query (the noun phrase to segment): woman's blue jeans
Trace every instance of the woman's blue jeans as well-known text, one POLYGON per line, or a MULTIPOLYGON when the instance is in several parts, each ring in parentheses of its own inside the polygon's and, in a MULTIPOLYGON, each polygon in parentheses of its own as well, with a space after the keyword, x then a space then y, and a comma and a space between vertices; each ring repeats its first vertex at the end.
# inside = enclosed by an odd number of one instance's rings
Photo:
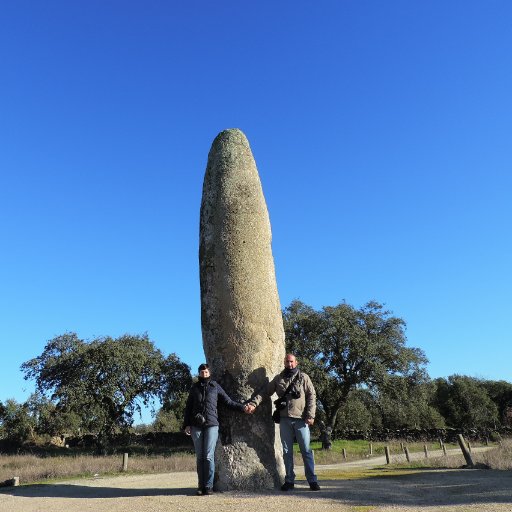
POLYGON ((310 483, 317 482, 317 476, 314 472, 314 460, 312 451, 310 447, 310 432, 309 427, 302 418, 281 417, 280 422, 280 434, 283 451, 283 456, 286 474, 285 478, 285 482, 294 484, 295 478, 293 456, 293 445, 294 437, 297 441, 303 458, 306 479, 310 483))
POLYGON ((201 489, 213 487, 215 467, 214 455, 218 437, 218 426, 211 426, 202 428, 192 427, 191 431, 191 435, 196 454, 196 460, 198 479, 198 487, 201 489))

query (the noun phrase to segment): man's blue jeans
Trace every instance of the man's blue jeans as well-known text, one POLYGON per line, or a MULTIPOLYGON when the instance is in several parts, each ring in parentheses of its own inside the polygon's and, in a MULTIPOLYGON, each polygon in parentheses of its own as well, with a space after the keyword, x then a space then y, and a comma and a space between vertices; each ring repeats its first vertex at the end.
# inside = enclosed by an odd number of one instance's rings
POLYGON ((310 432, 309 427, 303 419, 287 417, 281 417, 280 424, 280 434, 283 451, 284 462, 286 473, 285 482, 294 484, 295 478, 293 456, 293 442, 295 437, 299 445, 304 464, 306 478, 309 483, 317 482, 317 477, 314 471, 314 462, 313 453, 310 447, 310 432))
POLYGON ((213 426, 201 428, 192 427, 191 434, 196 454, 196 462, 198 478, 198 486, 200 489, 211 488, 213 487, 215 467, 214 455, 218 437, 218 426, 213 426))

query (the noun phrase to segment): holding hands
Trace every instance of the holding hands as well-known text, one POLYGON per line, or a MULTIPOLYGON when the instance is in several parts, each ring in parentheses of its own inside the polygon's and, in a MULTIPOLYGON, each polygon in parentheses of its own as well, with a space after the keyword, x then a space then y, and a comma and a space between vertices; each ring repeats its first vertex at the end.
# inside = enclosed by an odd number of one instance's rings
MULTIPOLYGON (((243 412, 246 414, 254 414, 255 411, 257 407, 250 403, 246 403, 243 412)), ((305 423, 309 426, 312 426, 314 423, 314 419, 309 417, 305 419, 305 423)))
POLYGON ((256 408, 255 406, 249 403, 247 404, 245 404, 244 411, 244 413, 249 414, 253 414, 256 408))

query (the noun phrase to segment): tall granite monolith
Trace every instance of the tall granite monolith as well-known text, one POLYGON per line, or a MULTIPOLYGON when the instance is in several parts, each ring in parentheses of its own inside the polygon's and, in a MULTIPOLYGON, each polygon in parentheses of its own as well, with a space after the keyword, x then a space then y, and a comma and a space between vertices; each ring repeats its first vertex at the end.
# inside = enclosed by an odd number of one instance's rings
MULTIPOLYGON (((210 150, 204 181, 200 220, 200 273, 202 328, 204 350, 213 376, 234 400, 244 401, 265 385, 282 369, 285 352, 283 325, 271 247, 271 231, 269 217, 256 165, 246 136, 238 128, 222 131, 215 139, 210 150)), ((278 428, 271 419, 272 400, 266 398, 254 415, 246 415, 219 407, 220 419, 219 441, 216 452, 216 488, 220 490, 273 488, 280 484, 284 475, 284 469, 278 428)))

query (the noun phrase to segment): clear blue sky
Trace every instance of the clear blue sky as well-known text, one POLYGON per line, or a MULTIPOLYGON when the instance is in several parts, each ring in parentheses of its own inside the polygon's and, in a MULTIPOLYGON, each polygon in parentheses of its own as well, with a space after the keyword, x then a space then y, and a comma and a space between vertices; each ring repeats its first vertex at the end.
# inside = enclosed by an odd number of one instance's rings
POLYGON ((345 301, 358 307, 373 298, 407 321, 408 344, 425 350, 431 377, 465 374, 490 379, 511 380, 512 140, 512 3, 508 1, 281 1, 242 2, 238 0, 177 2, 5 0, 0 7, 0 344, 0 399, 24 400, 34 388, 22 378, 19 364, 41 353, 47 340, 71 330, 83 338, 146 332, 164 353, 175 352, 194 369, 204 359, 201 339, 198 267, 198 229, 202 182, 210 144, 219 131, 237 126, 247 134, 258 166, 273 228, 273 248, 282 307, 296 297, 316 308, 345 301))

